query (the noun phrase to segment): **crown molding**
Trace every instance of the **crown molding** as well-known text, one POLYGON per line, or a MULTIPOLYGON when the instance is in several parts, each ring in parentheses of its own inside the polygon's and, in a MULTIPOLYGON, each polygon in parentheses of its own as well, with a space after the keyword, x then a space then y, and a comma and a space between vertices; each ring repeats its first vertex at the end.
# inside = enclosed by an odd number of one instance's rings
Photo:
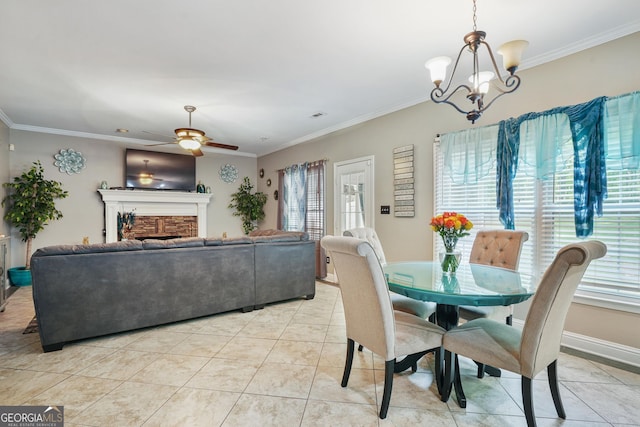
MULTIPOLYGON (((14 124, 9 128, 16 130, 49 134, 67 136, 90 139, 112 141, 130 144, 147 145, 156 142, 164 142, 162 141, 155 141, 109 135, 105 135, 60 129, 18 124, 14 124)), ((253 153, 233 151, 212 147, 201 146, 201 150, 205 152, 219 153, 233 156, 257 158, 257 155, 253 153)))
POLYGON ((0 121, 2 121, 8 128, 12 128, 15 125, 11 119, 0 109, 0 121))

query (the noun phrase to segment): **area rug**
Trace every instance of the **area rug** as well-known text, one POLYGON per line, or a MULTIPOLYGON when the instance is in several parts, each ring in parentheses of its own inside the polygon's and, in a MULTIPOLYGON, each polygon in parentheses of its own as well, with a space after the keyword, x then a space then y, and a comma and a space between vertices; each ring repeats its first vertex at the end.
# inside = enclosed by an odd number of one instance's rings
POLYGON ((34 333, 38 332, 38 325, 36 317, 34 317, 30 322, 23 332, 23 334, 27 334, 34 333))

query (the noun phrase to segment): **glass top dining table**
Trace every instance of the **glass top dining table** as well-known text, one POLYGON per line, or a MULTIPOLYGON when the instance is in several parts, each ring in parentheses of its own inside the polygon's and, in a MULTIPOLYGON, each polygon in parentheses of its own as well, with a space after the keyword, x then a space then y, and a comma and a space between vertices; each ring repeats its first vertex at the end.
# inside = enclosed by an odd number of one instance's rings
POLYGON ((455 274, 443 273, 439 263, 431 261, 389 263, 383 268, 390 290, 417 300, 428 301, 455 306, 463 305, 478 306, 506 306, 518 303, 526 300, 532 296, 535 290, 535 284, 532 277, 512 270, 478 264, 462 263, 455 274))
MULTIPOLYGON (((383 268, 389 289, 394 292, 418 300, 436 302, 435 322, 446 330, 454 329, 459 323, 459 306, 506 306, 525 301, 534 294, 536 282, 533 277, 512 270, 478 264, 462 263, 454 274, 443 272, 439 263, 432 261, 418 261, 414 262, 400 262, 387 264, 383 268)), ((463 391, 456 357, 446 352, 436 358, 436 373, 438 389, 444 402, 448 399, 449 393, 443 383, 443 358, 455 357, 455 363, 447 358, 447 364, 455 364, 453 385, 456 391, 456 397, 460 407, 466 407, 466 398, 463 391)), ((484 367, 491 375, 499 376, 501 372, 494 367, 484 367)), ((413 360, 408 360, 402 366, 409 365, 413 360)))

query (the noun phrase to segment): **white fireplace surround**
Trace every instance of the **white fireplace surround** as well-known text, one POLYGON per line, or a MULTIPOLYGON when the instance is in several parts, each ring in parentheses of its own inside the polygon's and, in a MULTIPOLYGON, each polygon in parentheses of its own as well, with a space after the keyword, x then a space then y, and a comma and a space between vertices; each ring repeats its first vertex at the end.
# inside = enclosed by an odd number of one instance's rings
POLYGON ((212 194, 181 192, 130 190, 108 190, 98 189, 105 204, 105 243, 116 242, 118 238, 117 231, 117 212, 135 212, 136 216, 197 216, 199 237, 207 237, 207 208, 212 194))

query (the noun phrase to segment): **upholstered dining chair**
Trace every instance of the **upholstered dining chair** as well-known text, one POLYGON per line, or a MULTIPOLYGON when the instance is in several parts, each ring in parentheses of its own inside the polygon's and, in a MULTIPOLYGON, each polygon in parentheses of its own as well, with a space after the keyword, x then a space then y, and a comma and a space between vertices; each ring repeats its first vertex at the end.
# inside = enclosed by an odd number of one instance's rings
MULTIPOLYGON (((519 263, 522 247, 529 237, 527 232, 514 230, 498 229, 494 230, 484 230, 478 231, 474 240, 469 258, 469 263, 487 265, 513 270, 518 270, 519 263)), ((490 318, 495 320, 504 319, 508 326, 512 324, 513 306, 484 306, 480 307, 459 305, 459 317, 467 321, 482 318, 490 318)), ((478 363, 477 378, 483 378, 486 369, 483 364, 478 363)))
MULTIPOLYGON (((525 416, 529 427, 536 425, 532 396, 532 379, 546 367, 548 374, 548 379, 554 404, 559 417, 564 419, 566 415, 562 404, 557 381, 557 360, 566 316, 576 289, 591 261, 603 257, 608 249, 602 242, 593 240, 568 245, 559 250, 555 258, 545 272, 533 297, 522 331, 499 321, 488 319, 478 319, 470 321, 446 333, 443 340, 444 349, 461 356, 469 357, 476 361, 513 372, 521 375, 521 387, 525 416)), ((443 400, 446 400, 451 389, 453 357, 447 357, 446 379, 443 388, 443 400)))
MULTIPOLYGON (((435 303, 419 301, 394 292, 390 292, 392 304, 394 309, 418 316, 426 319, 435 313, 436 307, 435 303)), ((364 240, 370 243, 379 261, 382 266, 386 265, 386 259, 381 242, 375 230, 369 227, 360 227, 344 231, 343 236, 353 237, 364 240)))
POLYGON ((385 360, 385 370, 383 395, 379 415, 381 419, 386 418, 390 400, 394 373, 403 356, 416 359, 431 351, 440 351, 444 329, 420 317, 393 309, 386 280, 380 263, 372 247, 368 242, 358 238, 341 236, 324 236, 320 242, 331 257, 338 277, 346 322, 347 352, 341 386, 347 387, 352 365, 355 341, 362 344, 385 360))
MULTIPOLYGON (((528 233, 523 231, 509 230, 483 230, 478 232, 474 240, 469 258, 469 263, 487 265, 513 270, 518 270, 520 256, 523 244, 528 240, 528 233)), ((505 319, 507 324, 512 324, 512 307, 494 306, 487 307, 459 306, 459 312, 460 318, 467 320, 486 317, 494 319, 502 318, 505 319)))

